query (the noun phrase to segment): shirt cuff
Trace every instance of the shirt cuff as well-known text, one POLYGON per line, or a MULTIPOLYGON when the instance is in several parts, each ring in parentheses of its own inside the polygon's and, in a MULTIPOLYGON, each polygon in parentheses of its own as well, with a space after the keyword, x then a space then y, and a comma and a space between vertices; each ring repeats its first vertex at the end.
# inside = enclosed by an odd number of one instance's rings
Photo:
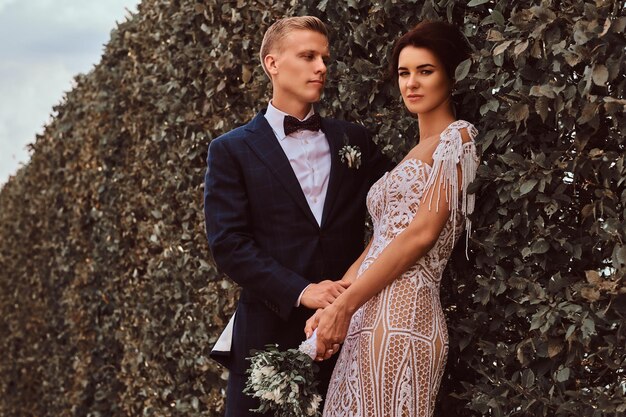
POLYGON ((311 284, 309 284, 303 289, 298 298, 296 302, 295 307, 299 307, 301 302, 301 299, 303 295, 306 290, 311 284))

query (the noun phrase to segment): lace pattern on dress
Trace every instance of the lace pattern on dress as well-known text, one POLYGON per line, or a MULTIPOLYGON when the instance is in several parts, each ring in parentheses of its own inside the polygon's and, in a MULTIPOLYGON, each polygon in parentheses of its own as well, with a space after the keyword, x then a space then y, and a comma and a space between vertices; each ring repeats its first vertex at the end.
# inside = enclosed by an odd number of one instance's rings
POLYGON ((472 140, 463 144, 459 129, 466 128, 471 139, 476 136, 476 130, 469 122, 459 121, 450 125, 441 135, 431 166, 418 159, 406 159, 373 185, 368 194, 367 205, 374 227, 371 246, 357 274, 357 280, 394 238, 408 227, 421 204, 429 204, 433 193, 428 197, 427 190, 434 185, 444 190, 450 206, 451 214, 433 248, 404 273, 366 303, 353 315, 346 338, 331 379, 324 410, 324 417, 432 417, 434 403, 442 378, 448 351, 448 333, 439 297, 440 281, 453 247, 464 226, 463 216, 472 212, 474 205, 473 196, 467 194, 467 186, 474 178, 478 161, 472 140), (457 163, 462 167, 460 202, 457 163), (441 188, 435 178, 443 179, 447 185, 441 188))

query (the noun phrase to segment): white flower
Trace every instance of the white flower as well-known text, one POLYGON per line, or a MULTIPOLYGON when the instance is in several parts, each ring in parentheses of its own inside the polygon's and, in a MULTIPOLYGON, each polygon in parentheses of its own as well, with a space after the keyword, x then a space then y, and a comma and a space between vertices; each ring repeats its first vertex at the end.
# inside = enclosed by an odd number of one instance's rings
MULTIPOLYGON (((262 398, 272 402, 276 402, 276 390, 274 391, 263 391, 260 396, 262 398)), ((280 395, 280 392, 277 393, 280 395)))
POLYGON ((279 388, 274 389, 273 394, 273 401, 280 405, 284 403, 283 392, 283 391, 280 386, 279 388))
POLYGON ((345 145, 339 152, 339 154, 343 163, 347 163, 348 167, 351 168, 359 169, 361 162, 361 152, 358 146, 345 145))
POLYGON ((277 372, 275 368, 272 366, 264 366, 260 368, 260 373, 265 377, 270 377, 274 376, 277 372))
POLYGON ((308 416, 314 416, 321 402, 322 398, 319 394, 315 394, 311 400, 311 402, 308 406, 306 412, 308 416))
POLYGON ((253 386, 257 387, 261 384, 263 375, 261 372, 261 370, 257 368, 253 368, 250 377, 250 382, 253 386))
POLYGON ((267 379, 273 377, 277 373, 276 369, 272 366, 265 365, 260 367, 258 363, 254 363, 251 369, 249 380, 249 383, 257 390, 262 388, 267 379))
POLYGON ((299 386, 295 383, 291 382, 290 385, 291 391, 295 394, 293 395, 298 395, 299 393, 299 386))
POLYGON ((280 352, 275 345, 268 345, 266 351, 256 353, 251 359, 251 365, 247 372, 249 375, 244 392, 249 395, 259 399, 260 403, 259 408, 252 411, 264 411, 271 410, 285 416, 311 417, 320 416, 318 409, 322 398, 316 394, 315 377, 316 369, 312 367, 313 363, 312 359, 301 350, 291 349, 280 352))

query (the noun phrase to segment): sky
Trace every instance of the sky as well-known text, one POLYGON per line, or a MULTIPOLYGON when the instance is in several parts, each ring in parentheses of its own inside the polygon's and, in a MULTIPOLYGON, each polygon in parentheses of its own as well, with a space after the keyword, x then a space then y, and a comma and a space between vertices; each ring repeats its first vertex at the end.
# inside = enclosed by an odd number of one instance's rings
POLYGON ((111 30, 137 10, 138 0, 0 0, 0 187, 29 159, 27 144, 34 142, 36 134, 43 132, 43 126, 49 122, 53 106, 59 103, 66 92, 71 90, 74 76, 80 73, 87 73, 97 64, 109 39, 111 30))

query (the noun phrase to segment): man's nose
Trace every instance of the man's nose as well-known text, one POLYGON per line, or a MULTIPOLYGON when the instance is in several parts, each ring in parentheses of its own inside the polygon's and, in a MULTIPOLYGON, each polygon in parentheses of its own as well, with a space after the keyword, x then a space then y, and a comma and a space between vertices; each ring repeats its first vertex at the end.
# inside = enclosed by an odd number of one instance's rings
POLYGON ((322 58, 319 58, 317 61, 316 72, 326 73, 327 69, 327 68, 326 64, 322 58))

